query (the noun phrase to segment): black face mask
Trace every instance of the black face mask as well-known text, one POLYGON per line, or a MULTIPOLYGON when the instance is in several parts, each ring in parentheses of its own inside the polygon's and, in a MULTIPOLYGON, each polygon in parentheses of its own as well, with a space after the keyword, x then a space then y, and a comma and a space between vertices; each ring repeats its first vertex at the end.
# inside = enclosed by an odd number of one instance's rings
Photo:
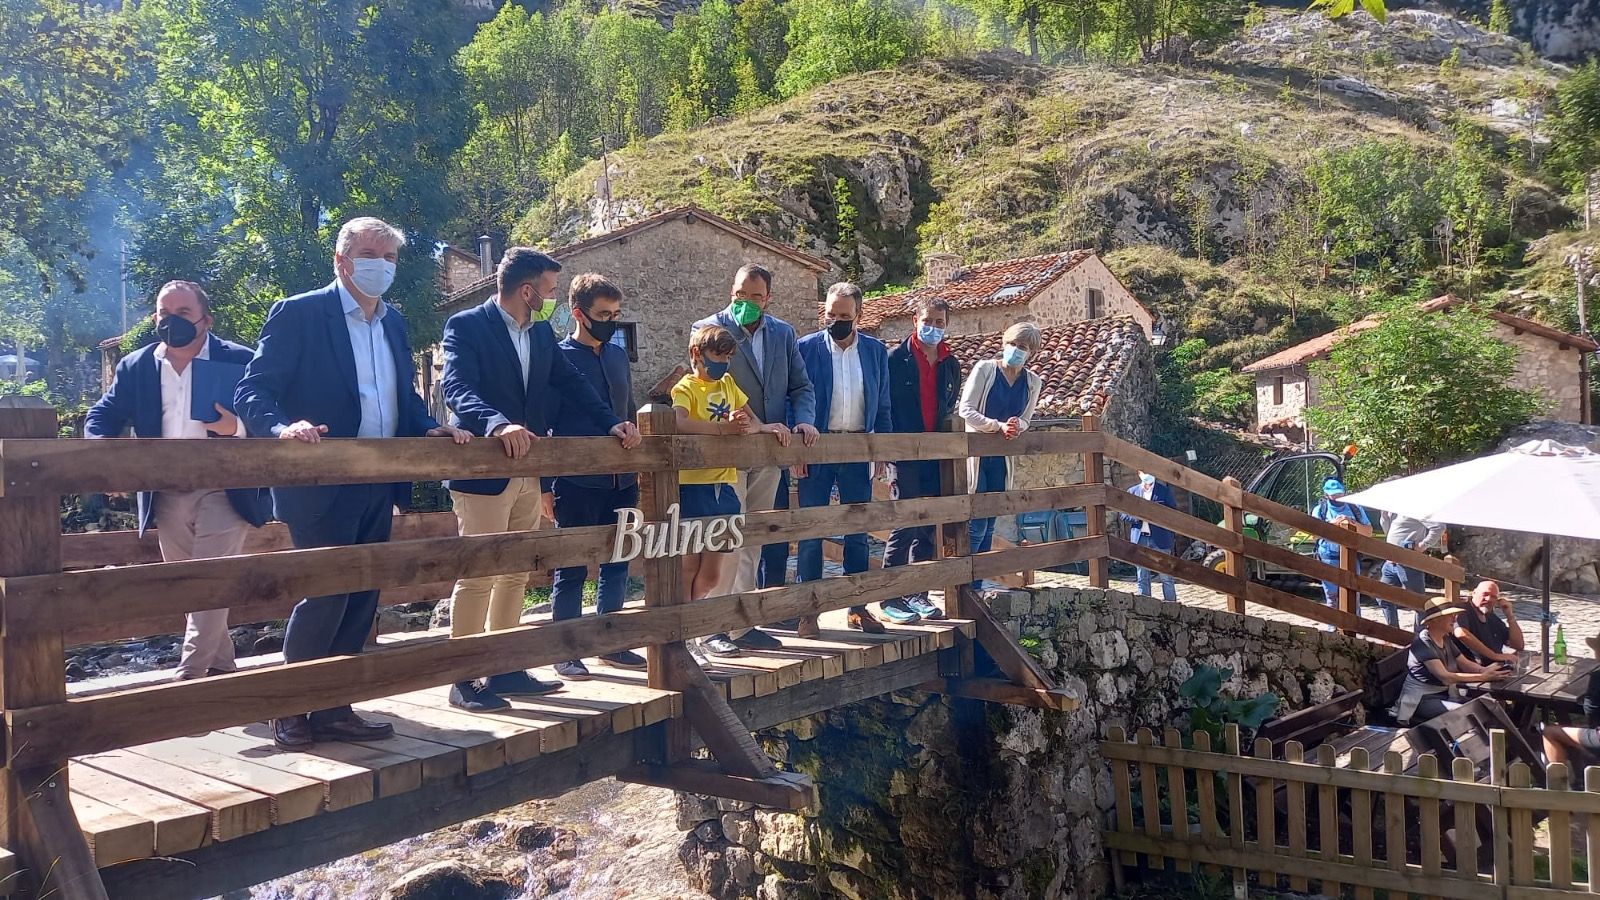
POLYGON ((593 338, 602 343, 609 343, 620 325, 615 321, 599 321, 592 319, 587 319, 587 328, 593 338))
POLYGON ((835 320, 828 325, 828 330, 831 336, 837 341, 841 341, 847 338, 853 333, 855 325, 854 320, 835 320))
POLYGON ((183 348, 194 342, 198 336, 198 331, 196 325, 180 315, 172 314, 161 318, 156 325, 156 334, 163 343, 173 348, 183 348))

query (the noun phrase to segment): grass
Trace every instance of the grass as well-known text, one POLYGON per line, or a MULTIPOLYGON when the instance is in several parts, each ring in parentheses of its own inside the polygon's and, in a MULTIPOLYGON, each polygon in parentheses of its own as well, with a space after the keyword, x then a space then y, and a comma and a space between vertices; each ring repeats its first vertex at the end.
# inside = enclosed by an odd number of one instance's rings
MULTIPOLYGON (((524 611, 529 610, 551 602, 551 586, 537 586, 526 589, 524 601, 524 611)), ((585 581, 583 592, 583 608, 590 611, 597 607, 598 600, 598 581, 591 579, 585 581)), ((638 577, 629 577, 624 599, 632 599, 642 595, 644 590, 644 580, 638 577)))

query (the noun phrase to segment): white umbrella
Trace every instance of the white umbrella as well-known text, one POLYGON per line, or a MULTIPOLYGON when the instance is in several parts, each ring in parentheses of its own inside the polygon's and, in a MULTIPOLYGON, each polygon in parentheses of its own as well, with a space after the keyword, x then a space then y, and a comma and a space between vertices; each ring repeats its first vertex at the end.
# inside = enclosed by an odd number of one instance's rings
POLYGON ((1541 638, 1548 667, 1548 653, 1551 535, 1600 540, 1600 455, 1587 449, 1544 440, 1527 442, 1508 451, 1390 481, 1345 497, 1350 502, 1412 517, 1451 524, 1544 534, 1544 619, 1541 638))

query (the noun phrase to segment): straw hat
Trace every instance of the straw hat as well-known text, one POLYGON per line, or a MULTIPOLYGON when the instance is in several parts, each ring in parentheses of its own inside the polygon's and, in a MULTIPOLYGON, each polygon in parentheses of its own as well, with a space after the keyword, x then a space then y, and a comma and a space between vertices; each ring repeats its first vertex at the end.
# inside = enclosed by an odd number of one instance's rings
POLYGON ((1466 611, 1468 607, 1441 596, 1430 599, 1424 608, 1418 621, 1419 626, 1435 619, 1448 615, 1452 616, 1466 611))

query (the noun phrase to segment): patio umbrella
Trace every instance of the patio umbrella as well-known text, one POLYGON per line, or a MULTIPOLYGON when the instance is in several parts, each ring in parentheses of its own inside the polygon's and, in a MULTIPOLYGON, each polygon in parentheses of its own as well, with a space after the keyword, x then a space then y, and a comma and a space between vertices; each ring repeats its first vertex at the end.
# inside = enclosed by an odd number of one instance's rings
POLYGON ((1544 440, 1527 442, 1510 450, 1383 483, 1346 497, 1346 501, 1412 517, 1450 524, 1543 534, 1543 619, 1540 636, 1546 669, 1548 665, 1551 547, 1551 535, 1600 540, 1600 455, 1585 448, 1544 440))

